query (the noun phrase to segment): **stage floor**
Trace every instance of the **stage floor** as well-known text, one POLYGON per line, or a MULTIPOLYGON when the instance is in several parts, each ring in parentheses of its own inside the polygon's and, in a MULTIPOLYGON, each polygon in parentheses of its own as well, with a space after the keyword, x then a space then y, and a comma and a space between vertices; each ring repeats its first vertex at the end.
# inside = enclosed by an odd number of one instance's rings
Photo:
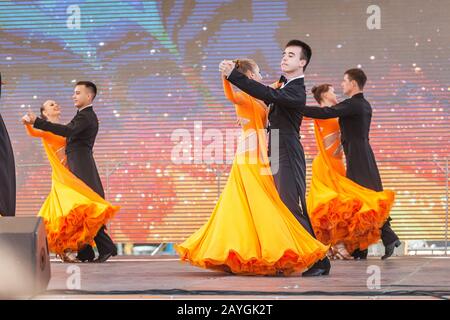
POLYGON ((332 271, 328 277, 303 278, 299 276, 279 277, 255 276, 239 276, 197 268, 180 262, 173 256, 124 256, 115 258, 103 264, 65 264, 52 260, 52 276, 47 291, 34 299, 210 299, 431 299, 450 298, 450 257, 422 257, 414 256, 394 257, 386 261, 374 257, 364 261, 332 261, 332 271))

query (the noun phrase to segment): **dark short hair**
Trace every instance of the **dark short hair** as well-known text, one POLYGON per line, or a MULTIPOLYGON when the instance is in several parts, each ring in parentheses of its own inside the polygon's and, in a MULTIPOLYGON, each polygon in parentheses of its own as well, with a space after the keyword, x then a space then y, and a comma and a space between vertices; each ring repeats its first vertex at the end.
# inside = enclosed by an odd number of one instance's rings
POLYGON ((76 86, 81 85, 83 85, 89 89, 94 94, 94 98, 93 99, 96 97, 97 93, 97 89, 96 85, 92 82, 88 81, 78 81, 76 84, 76 86))
POLYGON ((350 81, 354 80, 357 83, 360 90, 363 90, 367 80, 367 76, 365 74, 362 69, 356 68, 352 68, 354 69, 350 69, 345 72, 344 75, 347 75, 350 81))
POLYGON ((317 86, 314 86, 311 91, 313 94, 316 101, 320 104, 322 100, 322 94, 323 94, 329 91, 330 87, 333 85, 325 83, 317 86))
POLYGON ((286 44, 285 48, 291 46, 296 46, 302 48, 300 58, 302 60, 306 60, 306 63, 304 67, 303 66, 303 71, 305 70, 309 63, 312 55, 312 50, 310 46, 304 42, 299 40, 297 40, 293 39, 295 40, 291 40, 286 44))

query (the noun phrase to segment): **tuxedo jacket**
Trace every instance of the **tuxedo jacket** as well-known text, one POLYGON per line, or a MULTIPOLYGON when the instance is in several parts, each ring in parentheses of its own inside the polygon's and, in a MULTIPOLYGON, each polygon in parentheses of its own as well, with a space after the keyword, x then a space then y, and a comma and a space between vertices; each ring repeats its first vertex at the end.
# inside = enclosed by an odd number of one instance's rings
POLYGON ((104 190, 98 172, 93 155, 93 148, 98 131, 99 126, 97 117, 92 106, 77 112, 73 119, 66 125, 52 123, 41 118, 37 118, 34 124, 35 128, 54 133, 54 134, 66 137, 67 141, 66 148, 67 162, 70 170, 102 197, 104 197, 104 190))
MULTIPOLYGON (((16 185, 15 166, 14 155, 9 135, 1 114, 0 115, 0 216, 15 216, 16 198, 16 185)), ((1 96, 1 72, 0 74, 0 98, 1 96)))
MULTIPOLYGON (((263 101, 269 106, 269 116, 270 130, 275 129, 279 130, 280 135, 293 135, 299 138, 299 132, 303 116, 301 111, 306 102, 306 94, 304 82, 304 78, 295 79, 289 82, 281 89, 275 89, 248 78, 243 74, 234 69, 228 78, 231 83, 243 91, 254 97, 263 101)), ((280 139, 284 138, 280 136, 280 139)))
POLYGON ((49 131, 57 135, 65 137, 67 141, 66 150, 66 154, 69 154, 75 150, 84 149, 90 150, 92 151, 98 131, 98 119, 92 107, 88 107, 78 112, 75 116, 67 125, 52 123, 37 117, 34 127, 45 131, 49 131))
POLYGON ((373 152, 369 143, 369 134, 372 115, 372 108, 369 102, 365 98, 363 93, 359 93, 345 100, 334 106, 330 107, 311 107, 309 106, 303 107, 303 114, 308 117, 320 119, 334 118, 338 117, 341 133, 341 140, 346 157, 347 171, 347 177, 359 184, 370 189, 377 191, 382 191, 383 189, 379 173, 373 152))
POLYGON ((274 129, 278 129, 279 137, 278 155, 271 154, 271 165, 274 181, 278 192, 282 200, 292 213, 308 232, 314 236, 314 233, 307 212, 305 196, 306 188, 306 162, 303 148, 300 142, 300 136, 299 131, 303 116, 301 111, 306 102, 306 94, 303 77, 291 80, 283 87, 279 89, 275 89, 250 79, 241 73, 234 69, 228 78, 230 82, 243 91, 254 97, 263 101, 269 106, 269 129, 270 133, 269 140, 269 156, 272 148, 272 142, 274 133, 274 129))

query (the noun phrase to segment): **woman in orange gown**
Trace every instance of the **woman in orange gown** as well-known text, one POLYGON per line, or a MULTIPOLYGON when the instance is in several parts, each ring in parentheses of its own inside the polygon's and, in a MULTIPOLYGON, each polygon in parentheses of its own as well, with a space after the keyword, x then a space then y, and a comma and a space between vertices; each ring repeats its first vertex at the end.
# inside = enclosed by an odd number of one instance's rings
MULTIPOLYGON (((27 124, 26 129, 30 136, 41 138, 46 153, 52 169, 52 184, 50 193, 41 208, 38 215, 42 217, 46 228, 49 250, 57 254, 64 262, 76 262, 70 256, 71 252, 76 252, 87 244, 93 244, 93 240, 99 229, 109 221, 119 209, 118 205, 114 206, 102 198, 77 177, 70 172, 66 165, 65 147, 67 139, 49 132, 38 130, 27 124)), ((50 100, 45 102, 41 108, 41 116, 49 121, 59 123, 60 108, 55 101, 50 100)))
MULTIPOLYGON (((265 275, 290 274, 304 271, 326 255, 328 248, 310 235, 302 226, 281 200, 276 189, 270 169, 267 153, 267 145, 265 128, 267 120, 267 108, 264 103, 243 92, 235 92, 228 81, 223 77, 223 84, 225 95, 235 106, 236 113, 243 128, 240 140, 228 180, 216 205, 208 221, 197 231, 182 243, 176 246, 182 261, 187 261, 196 266, 238 274, 255 275, 265 275)), ((252 59, 238 60, 238 70, 254 80, 261 81, 258 67, 252 59)))
MULTIPOLYGON (((388 217, 394 201, 395 193, 389 190, 378 192, 362 187, 346 177, 346 171, 343 159, 343 152, 340 139, 340 130, 337 118, 321 120, 314 120, 315 135, 319 154, 313 159, 311 184, 307 199, 308 210, 315 233, 318 239, 324 243, 332 245, 331 254, 334 258, 353 259, 350 255, 356 249, 365 250, 370 245, 379 241, 380 237, 380 229, 388 217)), ((323 84, 312 89, 315 99, 321 106, 336 105, 337 102, 333 87, 329 84, 323 84)))

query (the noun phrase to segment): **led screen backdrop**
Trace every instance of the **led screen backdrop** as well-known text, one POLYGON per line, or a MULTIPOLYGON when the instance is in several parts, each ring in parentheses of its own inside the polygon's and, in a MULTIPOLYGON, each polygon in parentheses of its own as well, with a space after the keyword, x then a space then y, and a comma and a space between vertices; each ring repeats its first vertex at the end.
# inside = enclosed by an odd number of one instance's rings
MULTIPOLYGON (((17 215, 36 215, 50 188, 50 171, 40 140, 27 137, 19 119, 30 108, 36 112, 45 99, 56 99, 63 107, 63 121, 68 122, 75 113, 71 98, 74 83, 78 80, 93 80, 99 87, 95 108, 100 120, 100 130, 94 151, 108 199, 123 207, 110 227, 116 241, 140 243, 180 241, 205 222, 227 178, 230 156, 228 144, 212 163, 195 160, 194 149, 200 147, 200 156, 211 143, 210 134, 236 128, 233 106, 225 100, 217 65, 223 59, 250 57, 259 62, 265 82, 270 83, 279 78, 279 63, 283 46, 289 39, 300 38, 313 47, 313 57, 306 74, 307 91, 315 84, 326 82, 334 84, 339 95, 343 72, 350 67, 363 67, 369 78, 365 93, 374 108, 371 139, 385 186, 398 192, 392 213, 394 228, 403 239, 443 239, 445 232, 446 194, 445 158, 449 156, 450 28, 448 21, 450 2, 433 0, 395 1, 326 0, 304 1, 180 1, 87 1, 0 1, 0 67, 5 83, 0 111, 6 122, 15 150, 18 183, 17 198, 17 215), (180 142, 172 137, 178 128, 192 134, 191 140, 182 149, 193 160, 180 164, 172 159, 174 147, 180 142)), ((305 120, 301 127, 302 140, 308 160, 308 170, 316 151, 311 122, 305 120)), ((315 103, 309 93, 309 104, 315 103)))

